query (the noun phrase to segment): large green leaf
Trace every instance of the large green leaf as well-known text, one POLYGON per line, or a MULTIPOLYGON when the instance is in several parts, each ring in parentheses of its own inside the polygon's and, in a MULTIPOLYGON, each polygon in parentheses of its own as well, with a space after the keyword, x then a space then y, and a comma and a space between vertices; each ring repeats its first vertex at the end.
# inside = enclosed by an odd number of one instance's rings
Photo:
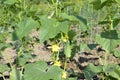
POLYGON ((101 35, 97 35, 96 37, 96 41, 99 42, 97 43, 101 45, 103 49, 107 51, 108 53, 113 51, 117 45, 119 41, 119 34, 116 30, 112 30, 110 31, 102 32, 101 35))
POLYGON ((60 69, 60 68, 56 66, 52 66, 48 67, 46 63, 43 61, 38 61, 40 62, 32 63, 31 63, 25 66, 24 79, 25 80, 61 80, 62 69, 60 69))
POLYGON ((68 32, 68 27, 69 29, 68 22, 66 21, 60 22, 56 20, 58 19, 52 18, 50 19, 46 16, 42 16, 40 17, 41 25, 41 26, 39 34, 40 41, 41 43, 50 38, 54 38, 57 34, 61 32, 66 33, 68 32))
POLYGON ((5 64, 0 63, 0 73, 2 73, 6 71, 9 71, 11 69, 5 64))
POLYGON ((72 15, 69 15, 65 13, 60 13, 60 17, 64 19, 67 19, 71 21, 78 21, 80 20, 76 17, 72 15))
POLYGON ((120 80, 120 66, 119 66, 116 64, 106 64, 108 65, 104 65, 103 68, 103 72, 105 72, 105 74, 114 78, 118 80, 120 80))
POLYGON ((29 53, 23 53, 22 55, 18 56, 16 60, 16 64, 19 66, 24 66, 29 59, 32 59, 36 57, 36 56, 29 53))
POLYGON ((39 23, 31 18, 24 18, 22 21, 17 24, 18 27, 17 28, 13 33, 13 37, 14 41, 16 39, 22 39, 23 37, 28 35, 31 31, 31 30, 36 28, 39 27, 39 23))
POLYGON ((65 20, 74 21, 72 22, 77 22, 81 25, 80 26, 81 29, 88 28, 86 27, 87 25, 87 19, 84 18, 80 16, 69 15, 65 13, 60 13, 60 18, 64 19, 65 20))
POLYGON ((102 66, 95 66, 91 63, 85 68, 84 72, 85 78, 88 80, 94 80, 92 78, 97 74, 101 72, 102 72, 102 66))
POLYGON ((120 66, 116 65, 114 68, 114 71, 112 71, 108 74, 111 76, 117 79, 118 80, 120 80, 120 66))
POLYGON ((120 0, 115 0, 116 2, 120 4, 120 0))
POLYGON ((103 72, 105 72, 107 74, 115 70, 116 65, 114 64, 106 64, 108 65, 104 65, 103 68, 103 72))

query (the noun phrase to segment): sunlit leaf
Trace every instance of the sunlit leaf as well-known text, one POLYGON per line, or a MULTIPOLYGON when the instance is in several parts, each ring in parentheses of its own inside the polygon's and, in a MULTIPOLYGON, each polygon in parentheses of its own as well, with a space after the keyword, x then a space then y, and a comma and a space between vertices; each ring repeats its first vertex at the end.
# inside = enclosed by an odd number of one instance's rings
POLYGON ((101 72, 102 70, 102 66, 95 66, 91 63, 85 68, 84 72, 85 78, 88 80, 94 80, 92 78, 97 74, 101 72))
POLYGON ((82 52, 86 50, 90 50, 87 44, 81 43, 80 46, 80 51, 82 52))
POLYGON ((101 0, 101 4, 102 3, 106 1, 108 0, 101 0))
POLYGON ((103 70, 106 74, 111 72, 115 70, 116 65, 114 64, 108 64, 103 66, 103 70))
POLYGON ((79 22, 81 24, 87 25, 87 20, 84 18, 80 16, 69 15, 65 13, 60 13, 60 17, 65 20, 74 21, 79 22))
POLYGON ((23 53, 23 55, 19 56, 18 57, 16 60, 16 64, 19 66, 24 66, 28 60, 33 58, 36 57, 36 56, 29 53, 23 53))
POLYGON ((67 21, 59 22, 54 18, 49 19, 47 16, 41 16, 40 19, 41 23, 41 27, 39 32, 39 36, 40 40, 41 43, 50 38, 54 38, 57 34, 61 32, 66 33, 67 33, 69 28, 68 23, 67 21))
POLYGON ((0 63, 0 73, 2 73, 6 71, 9 71, 11 69, 5 64, 0 63))
POLYGON ((35 28, 39 27, 39 23, 31 18, 24 18, 22 21, 17 24, 18 27, 16 29, 13 33, 13 37, 14 41, 16 39, 21 39, 29 34, 32 30, 33 29, 37 29, 35 28))
POLYGON ((116 2, 120 4, 120 0, 115 0, 116 2))
POLYGON ((55 66, 52 66, 48 67, 46 63, 43 61, 38 61, 40 62, 32 63, 31 63, 25 66, 24 79, 27 80, 61 80, 61 77, 62 71, 59 67, 55 66))
POLYGON ((71 21, 78 21, 80 20, 76 17, 72 15, 69 15, 65 13, 60 13, 60 17, 64 19, 67 19, 71 21))
POLYGON ((120 80, 120 66, 117 65, 114 67, 114 71, 111 71, 109 74, 110 76, 118 80, 120 80))

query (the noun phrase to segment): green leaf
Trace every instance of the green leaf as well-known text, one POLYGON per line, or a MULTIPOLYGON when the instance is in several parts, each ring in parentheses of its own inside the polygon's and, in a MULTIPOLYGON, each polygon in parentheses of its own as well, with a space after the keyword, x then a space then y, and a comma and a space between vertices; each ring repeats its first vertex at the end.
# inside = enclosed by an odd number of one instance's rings
POLYGON ((87 19, 84 18, 80 16, 75 16, 78 18, 80 25, 88 26, 87 25, 87 19))
POLYGON ((0 43, 0 50, 2 50, 7 47, 6 46, 4 43, 0 43))
POLYGON ((36 56, 29 53, 25 53, 20 56, 18 56, 16 63, 18 66, 24 66, 28 60, 34 58, 36 56))
POLYGON ((77 76, 76 78, 69 78, 66 80, 77 80, 77 76))
POLYGON ((61 80, 62 69, 60 69, 60 68, 56 66, 52 66, 48 67, 47 64, 43 61, 38 61, 40 62, 31 63, 25 66, 24 79, 25 80, 61 80))
POLYGON ((118 80, 120 80, 120 66, 119 66, 116 64, 108 64, 103 66, 103 70, 107 76, 110 76, 117 79, 118 80))
POLYGON ((60 15, 59 15, 62 19, 66 20, 66 19, 70 21, 74 21, 78 22, 83 25, 83 24, 86 25, 87 25, 87 20, 84 18, 80 16, 69 15, 65 13, 60 13, 60 15))
POLYGON ((97 10, 99 10, 101 7, 101 0, 95 0, 92 2, 90 3, 93 4, 93 8, 97 10))
POLYGON ((113 20, 113 27, 115 27, 119 24, 120 20, 120 19, 117 18, 113 20))
POLYGON ((114 56, 118 58, 120 58, 120 51, 118 50, 114 50, 114 56))
POLYGON ((82 52, 86 50, 92 50, 98 45, 96 44, 89 44, 81 43, 80 46, 80 51, 82 52))
POLYGON ((40 19, 41 23, 41 27, 39 32, 39 36, 40 40, 41 43, 50 38, 54 38, 57 34, 61 32, 66 33, 67 33, 69 28, 68 23, 67 21, 60 22, 56 20, 58 19, 53 18, 49 19, 48 18, 47 16, 41 16, 40 19))
POLYGON ((120 0, 114 0, 119 4, 120 4, 120 0))
POLYGON ((12 5, 16 3, 17 2, 19 1, 17 0, 7 0, 3 3, 10 5, 12 5))
POLYGON ((117 79, 118 80, 120 80, 120 66, 116 65, 114 68, 114 71, 111 71, 109 74, 110 76, 117 79))
POLYGON ((83 43, 81 43, 80 46, 80 51, 82 52, 86 50, 90 50, 87 44, 83 43))
POLYGON ((103 72, 105 72, 107 74, 115 70, 116 65, 114 64, 106 64, 108 65, 104 65, 103 68, 103 72))
POLYGON ((65 46, 65 48, 64 53, 66 57, 70 58, 71 56, 71 46, 69 41, 68 41, 65 46))
POLYGON ((20 69, 19 71, 16 67, 13 67, 11 72, 10 73, 10 80, 22 80, 22 74, 20 73, 20 69))
POLYGON ((32 29, 37 29, 35 28, 39 27, 39 23, 31 18, 24 18, 22 21, 17 24, 18 27, 17 28, 13 33, 12 38, 13 36, 13 40, 17 39, 21 39, 26 36, 30 33, 32 29))
POLYGON ((102 66, 95 66, 91 63, 85 68, 84 72, 85 78, 88 80, 94 80, 92 78, 97 74, 101 72, 102 72, 102 66))
POLYGON ((105 21, 101 21, 98 23, 102 25, 105 24, 110 24, 110 21, 109 21, 103 20, 105 21))
POLYGON ((108 0, 101 0, 101 3, 103 3, 108 0))
POLYGON ((60 17, 64 19, 67 19, 71 21, 78 21, 80 20, 76 17, 71 15, 69 15, 65 13, 60 13, 60 17))
POLYGON ((24 66, 28 59, 29 58, 27 58, 23 56, 24 57, 20 56, 22 57, 18 57, 17 60, 17 64, 20 66, 24 66))
POLYGON ((11 69, 5 64, 0 63, 0 73, 2 73, 6 71, 9 71, 11 69))
POLYGON ((119 38, 117 30, 109 30, 111 31, 106 31, 101 33, 101 37, 109 39, 114 39, 115 40, 119 39, 119 38))
POLYGON ((90 44, 86 45, 88 46, 90 50, 92 50, 98 46, 98 44, 90 44))
POLYGON ((119 41, 119 34, 116 30, 112 30, 110 31, 102 32, 101 35, 97 35, 96 37, 96 41, 99 42, 97 43, 101 45, 103 49, 107 51, 108 53, 113 51, 114 49, 117 45, 119 41))

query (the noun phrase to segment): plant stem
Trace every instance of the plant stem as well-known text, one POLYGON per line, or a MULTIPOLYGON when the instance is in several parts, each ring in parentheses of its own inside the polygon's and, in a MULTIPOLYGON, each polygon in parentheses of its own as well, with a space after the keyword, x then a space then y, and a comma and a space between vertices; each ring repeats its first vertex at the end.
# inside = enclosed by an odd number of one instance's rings
POLYGON ((55 9, 56 7, 56 16, 58 16, 58 0, 56 2, 55 9))
POLYGON ((65 71, 67 63, 68 58, 66 58, 64 65, 64 71, 65 71))
POLYGON ((57 1, 55 3, 54 0, 52 0, 52 3, 55 8, 56 13, 55 11, 56 16, 58 16, 58 4, 59 0, 55 0, 57 1))
POLYGON ((25 10, 26 7, 25 0, 23 2, 23 9, 25 10))
POLYGON ((111 20, 111 24, 110 27, 111 25, 111 30, 113 30, 113 20, 111 20))
POLYGON ((6 80, 3 74, 1 74, 3 79, 4 80, 6 80))
POLYGON ((104 73, 102 73, 102 80, 104 80, 104 73))
POLYGON ((102 59, 101 59, 99 54, 98 53, 99 62, 102 66, 103 64, 102 59))
POLYGON ((109 53, 105 52, 104 59, 104 65, 106 65, 107 64, 107 60, 108 54, 109 53))
POLYGON ((113 19, 112 21, 111 16, 109 16, 110 24, 110 30, 113 30, 113 19))
POLYGON ((18 52, 18 56, 21 56, 22 54, 23 44, 20 48, 20 50, 18 52))
POLYGON ((20 80, 22 80, 23 76, 23 73, 24 67, 22 67, 20 73, 20 80))
POLYGON ((56 60, 59 60, 59 51, 58 51, 56 60))

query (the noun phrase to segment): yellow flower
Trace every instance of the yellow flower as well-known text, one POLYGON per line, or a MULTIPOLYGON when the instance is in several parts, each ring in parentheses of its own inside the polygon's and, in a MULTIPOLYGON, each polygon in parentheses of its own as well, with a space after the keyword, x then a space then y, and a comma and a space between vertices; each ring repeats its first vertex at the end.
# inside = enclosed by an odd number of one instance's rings
POLYGON ((67 42, 69 38, 67 33, 66 35, 65 33, 65 36, 61 39, 65 42, 67 42))
POLYGON ((67 39, 65 38, 63 38, 63 42, 67 42, 67 39))
POLYGON ((67 72, 65 70, 62 74, 62 78, 65 79, 67 78, 67 72))
POLYGON ((52 52, 58 52, 60 49, 60 47, 56 44, 55 44, 51 46, 52 52))
POLYGON ((56 61, 55 60, 54 65, 60 67, 61 66, 61 62, 60 61, 56 61))

